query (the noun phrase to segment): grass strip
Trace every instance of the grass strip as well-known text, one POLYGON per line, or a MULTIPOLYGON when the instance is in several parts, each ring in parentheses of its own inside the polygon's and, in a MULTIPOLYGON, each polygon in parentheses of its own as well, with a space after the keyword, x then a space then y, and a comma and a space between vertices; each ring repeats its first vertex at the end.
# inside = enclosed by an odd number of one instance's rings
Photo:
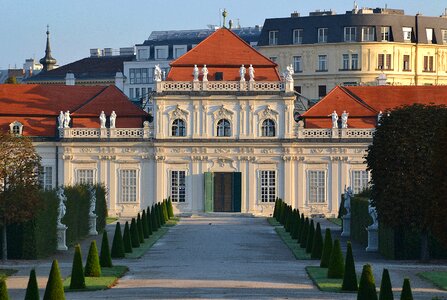
POLYGON ((313 283, 318 287, 318 289, 324 292, 342 292, 341 288, 343 279, 333 279, 327 278, 327 273, 328 269, 314 266, 307 266, 305 269, 313 283))
POLYGON ((144 240, 144 243, 140 244, 140 247, 136 248, 132 248, 133 253, 126 253, 126 258, 137 259, 142 257, 157 241, 159 239, 169 230, 169 227, 175 226, 179 220, 179 218, 173 218, 168 221, 167 221, 165 225, 152 234, 149 238, 144 240))
POLYGON ((342 226, 342 219, 336 218, 327 218, 328 221, 336 225, 341 226, 342 226))
POLYGON ((116 266, 109 268, 101 268, 101 277, 85 277, 86 289, 69 289, 71 277, 66 278, 63 283, 65 292, 69 292, 90 291, 100 290, 104 290, 112 287, 116 284, 117 280, 125 274, 128 270, 128 266, 116 266))
POLYGON ((301 248, 299 242, 298 244, 297 240, 292 239, 289 233, 285 231, 284 227, 278 222, 273 218, 267 218, 268 223, 273 226, 275 230, 279 236, 292 252, 296 258, 296 259, 305 260, 310 260, 310 254, 306 253, 306 249, 305 248, 301 248))
POLYGON ((119 219, 118 217, 107 217, 106 220, 106 224, 110 224, 113 223, 119 219))
POLYGON ((447 272, 445 271, 425 271, 427 272, 422 272, 417 274, 419 277, 427 281, 428 281, 437 287, 443 290, 447 290, 447 272))
POLYGON ((275 218, 271 217, 269 218, 267 218, 268 223, 272 226, 282 226, 275 218))

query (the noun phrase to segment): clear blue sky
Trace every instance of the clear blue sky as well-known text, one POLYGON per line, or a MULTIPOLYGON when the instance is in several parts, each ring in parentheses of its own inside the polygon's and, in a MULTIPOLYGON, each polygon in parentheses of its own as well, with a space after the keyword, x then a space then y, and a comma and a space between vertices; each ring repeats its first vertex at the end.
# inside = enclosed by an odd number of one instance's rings
MULTIPOLYGON (((21 67, 27 57, 39 59, 44 56, 46 24, 50 24, 52 53, 60 65, 66 64, 89 55, 89 48, 116 48, 130 46, 144 41, 153 30, 185 29, 206 28, 207 24, 219 24, 221 8, 226 8, 229 13, 228 19, 239 19, 241 26, 263 25, 265 18, 286 17, 295 10, 304 15, 317 9, 334 9, 338 14, 352 9, 354 0, 316 0, 310 1, 290 0, 126 0, 16 0, 0 0, 0 69, 17 66, 21 67)), ((385 7, 385 3, 390 8, 404 8, 406 14, 414 15, 419 12, 427 16, 440 16, 447 4, 440 0, 429 1, 413 0, 358 0, 359 7, 385 7)))

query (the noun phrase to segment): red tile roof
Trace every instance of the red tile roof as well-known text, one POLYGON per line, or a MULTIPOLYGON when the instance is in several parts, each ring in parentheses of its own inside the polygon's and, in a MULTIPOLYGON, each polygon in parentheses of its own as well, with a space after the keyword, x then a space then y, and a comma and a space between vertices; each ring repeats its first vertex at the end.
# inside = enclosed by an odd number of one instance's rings
POLYGON ((239 69, 243 63, 247 69, 251 63, 255 70, 255 80, 260 81, 279 81, 280 77, 276 68, 277 64, 273 62, 261 54, 230 30, 225 28, 221 28, 212 34, 188 52, 171 63, 171 69, 167 77, 167 81, 193 81, 192 71, 195 64, 201 69, 206 64, 209 72, 208 76, 208 80, 214 80, 214 74, 217 72, 223 72, 224 76, 223 80, 234 81, 239 80, 239 69))
POLYGON ((428 104, 447 105, 447 86, 366 86, 344 87, 337 86, 321 100, 315 105, 303 114, 307 128, 331 128, 331 119, 329 115, 335 110, 339 115, 345 110, 349 113, 348 124, 349 128, 371 128, 375 127, 378 113, 393 109, 403 105, 410 105, 415 103, 428 104))
POLYGON ((14 85, 2 84, 0 88, 0 127, 4 130, 9 130, 9 124, 14 121, 20 121, 24 126, 24 134, 30 136, 56 136, 57 117, 61 111, 70 111, 74 127, 99 127, 99 114, 103 109, 108 116, 113 109, 118 116, 116 126, 121 128, 134 127, 141 127, 143 120, 147 117, 147 113, 130 102, 126 96, 115 86, 77 86, 55 85, 39 85, 35 84, 23 85, 14 85))

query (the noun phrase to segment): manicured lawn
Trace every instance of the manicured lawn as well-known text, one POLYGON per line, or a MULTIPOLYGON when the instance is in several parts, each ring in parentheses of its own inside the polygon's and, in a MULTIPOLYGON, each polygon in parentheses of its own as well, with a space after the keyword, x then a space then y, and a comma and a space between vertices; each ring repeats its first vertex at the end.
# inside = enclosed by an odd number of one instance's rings
POLYGON ((342 219, 336 218, 328 218, 326 219, 334 224, 339 225, 337 226, 342 226, 342 219))
POLYGON ((120 218, 114 217, 107 217, 106 220, 106 224, 110 224, 118 220, 120 218))
POLYGON ((306 270, 309 276, 314 283, 321 291, 328 292, 341 292, 342 281, 344 280, 340 279, 331 279, 327 278, 327 268, 308 266, 306 270))
POLYGON ((18 272, 18 270, 12 269, 0 269, 0 279, 6 278, 18 272))
POLYGON ((125 274, 128 270, 128 266, 115 266, 111 268, 102 268, 101 277, 86 277, 85 279, 86 285, 86 289, 76 290, 71 290, 69 289, 71 277, 66 278, 64 281, 64 288, 66 292, 87 291, 102 290, 110 288, 116 284, 117 280, 125 274))
POLYGON ((447 272, 445 271, 426 271, 428 272, 424 272, 418 273, 418 276, 430 282, 439 288, 445 290, 447 290, 447 272))
POLYGON ((132 258, 134 259, 142 257, 153 245, 159 239, 169 230, 169 227, 175 226, 180 218, 174 218, 166 222, 166 224, 155 232, 147 239, 137 248, 132 248, 133 253, 126 253, 126 258, 132 258))
POLYGON ((273 218, 269 218, 267 219, 270 224, 275 227, 275 230, 280 237, 283 241, 289 248, 297 259, 304 260, 309 260, 310 258, 310 254, 306 253, 305 249, 300 247, 300 246, 297 241, 297 240, 292 239, 289 233, 285 231, 284 227, 278 222, 273 218))

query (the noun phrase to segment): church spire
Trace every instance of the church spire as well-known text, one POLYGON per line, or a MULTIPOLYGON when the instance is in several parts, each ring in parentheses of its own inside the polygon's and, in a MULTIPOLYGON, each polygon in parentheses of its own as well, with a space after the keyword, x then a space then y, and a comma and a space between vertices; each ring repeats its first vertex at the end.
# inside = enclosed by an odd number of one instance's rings
POLYGON ((47 71, 52 70, 57 61, 51 55, 51 51, 49 37, 50 32, 49 31, 49 25, 47 25, 47 32, 46 30, 47 38, 45 54, 45 58, 44 56, 41 60, 40 58, 40 62, 43 66, 43 71, 47 71))

